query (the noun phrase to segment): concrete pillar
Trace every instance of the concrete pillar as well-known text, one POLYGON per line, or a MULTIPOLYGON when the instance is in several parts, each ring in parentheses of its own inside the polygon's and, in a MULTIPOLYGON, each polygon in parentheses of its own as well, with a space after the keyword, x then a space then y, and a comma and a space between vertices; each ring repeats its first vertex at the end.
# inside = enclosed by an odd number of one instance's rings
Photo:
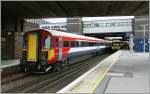
POLYGON ((75 18, 67 18, 67 32, 78 34, 82 34, 83 33, 82 22, 82 18, 78 17, 73 17, 75 18))
POLYGON ((20 50, 22 46, 23 41, 23 37, 22 32, 15 32, 15 42, 14 55, 14 59, 20 59, 21 57, 21 51, 20 50))
POLYGON ((20 50, 22 46, 23 38, 22 34, 24 26, 24 20, 22 19, 18 19, 16 22, 15 26, 15 30, 14 37, 15 38, 14 43, 14 50, 13 48, 14 52, 14 59, 19 59, 21 57, 21 53, 20 50))
POLYGON ((21 57, 20 48, 22 47, 22 43, 23 39, 22 32, 29 31, 34 29, 39 28, 39 25, 34 23, 28 23, 26 22, 22 19, 11 18, 7 17, 8 18, 2 17, 2 29, 1 36, 2 34, 1 39, 1 48, 2 56, 2 60, 7 59, 7 60, 10 59, 19 59, 21 57))
POLYGON ((29 31, 39 28, 39 24, 28 22, 24 21, 23 32, 29 31))
POLYGON ((21 54, 20 50, 22 47, 23 40, 23 36, 22 32, 24 32, 31 31, 31 30, 39 28, 39 25, 34 23, 28 22, 24 21, 26 20, 22 20, 18 22, 20 23, 17 24, 17 31, 19 32, 15 32, 15 47, 14 52, 15 50, 14 55, 15 56, 14 59, 18 59, 21 58, 21 54))

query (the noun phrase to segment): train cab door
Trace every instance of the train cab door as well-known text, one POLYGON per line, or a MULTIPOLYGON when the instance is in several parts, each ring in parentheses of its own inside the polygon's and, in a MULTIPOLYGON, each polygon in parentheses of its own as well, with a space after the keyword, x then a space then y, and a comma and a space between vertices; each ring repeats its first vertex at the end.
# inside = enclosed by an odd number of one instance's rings
POLYGON ((28 61, 37 61, 38 57, 38 50, 37 52, 38 46, 38 34, 34 32, 30 32, 32 33, 29 33, 28 40, 28 61))
POLYGON ((61 35, 58 39, 58 61, 61 61, 62 59, 62 39, 61 35))

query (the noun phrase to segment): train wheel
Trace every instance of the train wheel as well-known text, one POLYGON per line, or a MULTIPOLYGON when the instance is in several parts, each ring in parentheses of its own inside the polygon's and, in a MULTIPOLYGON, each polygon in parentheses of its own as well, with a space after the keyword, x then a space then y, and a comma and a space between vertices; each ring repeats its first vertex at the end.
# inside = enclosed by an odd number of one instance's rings
POLYGON ((46 66, 44 66, 42 70, 43 70, 44 73, 46 73, 46 66))
POLYGON ((66 66, 69 67, 69 63, 71 59, 67 59, 65 62, 66 66))
POLYGON ((69 60, 67 58, 64 62, 63 67, 68 67, 69 65, 69 60))
POLYGON ((52 67, 52 71, 58 71, 62 69, 61 62, 59 62, 55 63, 52 67))

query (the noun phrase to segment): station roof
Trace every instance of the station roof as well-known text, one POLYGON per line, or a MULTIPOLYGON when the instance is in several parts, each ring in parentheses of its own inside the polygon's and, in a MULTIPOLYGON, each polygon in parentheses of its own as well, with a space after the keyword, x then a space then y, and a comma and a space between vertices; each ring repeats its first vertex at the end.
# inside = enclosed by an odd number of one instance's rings
POLYGON ((7 16, 11 17, 22 18, 41 18, 58 17, 87 17, 106 16, 133 16, 148 15, 149 9, 149 5, 148 1, 70 1, 72 2, 68 1, 2 1, 1 5, 2 5, 1 11, 2 9, 2 17, 7 17, 7 16))

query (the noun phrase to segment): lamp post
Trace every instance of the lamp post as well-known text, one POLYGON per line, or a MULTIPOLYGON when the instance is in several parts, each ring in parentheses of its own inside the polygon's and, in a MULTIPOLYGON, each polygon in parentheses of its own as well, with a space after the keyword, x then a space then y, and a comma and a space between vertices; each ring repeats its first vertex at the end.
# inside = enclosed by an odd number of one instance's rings
POLYGON ((149 26, 149 24, 143 24, 145 25, 141 25, 139 26, 143 26, 143 36, 144 40, 143 38, 144 44, 144 48, 143 46, 144 52, 145 54, 145 38, 146 26, 149 26))

